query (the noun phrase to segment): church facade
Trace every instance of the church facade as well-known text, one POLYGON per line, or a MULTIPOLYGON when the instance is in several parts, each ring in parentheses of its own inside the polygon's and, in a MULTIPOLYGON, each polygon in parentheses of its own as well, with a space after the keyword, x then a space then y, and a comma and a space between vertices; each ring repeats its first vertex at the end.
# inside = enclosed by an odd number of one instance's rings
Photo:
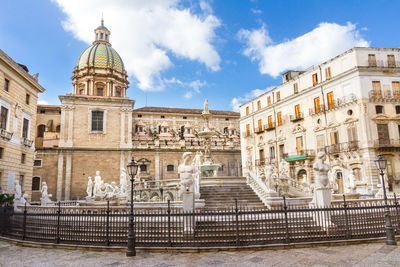
MULTIPOLYGON (((184 151, 198 151, 203 149, 203 145, 197 134, 204 125, 200 109, 189 109, 150 107, 134 109, 135 101, 127 97, 128 82, 127 75, 122 59, 109 43, 110 32, 104 25, 102 20, 101 26, 95 29, 95 42, 82 53, 73 71, 73 93, 60 96, 61 106, 39 105, 37 111, 36 158, 34 164, 33 179, 41 182, 45 181, 54 200, 82 199, 85 195, 88 176, 94 176, 98 169, 105 182, 118 181, 120 172, 132 158, 139 162, 140 168, 140 178, 150 181, 173 180, 178 178, 177 167, 184 151)), ((227 111, 210 111, 213 115, 211 123, 216 133, 212 140, 212 152, 216 162, 222 163, 218 175, 233 176, 241 175, 240 140, 238 130, 239 113, 227 111)), ((32 200, 39 200, 40 191, 32 191, 32 200)))

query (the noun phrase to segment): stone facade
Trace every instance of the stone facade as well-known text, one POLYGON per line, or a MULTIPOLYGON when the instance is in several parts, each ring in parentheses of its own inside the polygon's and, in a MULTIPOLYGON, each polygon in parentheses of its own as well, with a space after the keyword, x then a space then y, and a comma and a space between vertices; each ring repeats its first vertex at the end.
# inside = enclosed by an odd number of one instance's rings
POLYGON ((387 177, 390 191, 399 192, 400 172, 400 61, 400 49, 382 48, 354 48, 318 66, 314 66, 305 71, 289 71, 283 75, 283 84, 246 103, 240 107, 241 118, 240 123, 241 133, 242 159, 245 164, 244 171, 251 169, 258 171, 266 164, 271 164, 279 168, 278 161, 285 160, 290 162, 292 177, 310 184, 314 183, 314 174, 311 167, 317 151, 325 151, 329 156, 329 163, 332 168, 330 175, 337 193, 348 192, 350 172, 354 171, 358 193, 365 195, 374 195, 380 182, 374 161, 379 152, 388 159, 387 177))
MULTIPOLYGON (((34 169, 34 176, 48 183, 48 192, 53 195, 53 200, 83 199, 86 195, 88 176, 94 177, 97 169, 106 184, 114 181, 118 184, 121 170, 134 158, 140 165, 140 179, 147 182, 166 181, 178 181, 177 169, 184 151, 196 152, 204 149, 203 144, 196 133, 204 127, 204 121, 201 116, 201 109, 186 109, 151 107, 133 109, 135 101, 125 97, 128 85, 127 77, 122 60, 114 63, 117 53, 111 49, 108 38, 111 32, 102 25, 95 32, 95 40, 92 46, 83 52, 73 73, 73 93, 60 96, 61 106, 40 105, 37 110, 38 121, 36 126, 38 133, 36 139, 37 163, 34 169), (108 63, 104 66, 104 57, 108 63), (107 49, 106 53, 100 49, 107 49), (112 53, 112 58, 107 58, 112 53)), ((241 163, 238 127, 239 113, 227 111, 211 111, 213 117, 211 124, 217 132, 213 139, 212 151, 215 161, 221 163, 219 175, 232 176, 241 175, 241 163)), ((32 199, 38 201, 40 195, 34 195, 32 199)))
POLYGON ((36 120, 37 98, 38 93, 43 92, 44 88, 39 85, 37 81, 37 76, 30 75, 26 67, 15 62, 2 51, 0 50, 0 106, 1 111, 0 132, 0 183, 1 191, 6 192, 14 192, 14 181, 20 180, 23 193, 27 193, 31 197, 32 187, 32 179, 34 156, 34 146, 33 142, 36 135, 36 120))

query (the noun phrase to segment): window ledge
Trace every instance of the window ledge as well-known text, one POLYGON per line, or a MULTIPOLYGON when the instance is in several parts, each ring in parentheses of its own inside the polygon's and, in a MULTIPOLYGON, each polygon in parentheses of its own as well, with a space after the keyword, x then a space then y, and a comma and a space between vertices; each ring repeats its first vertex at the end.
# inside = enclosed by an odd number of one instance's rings
POLYGON ((89 131, 89 134, 105 134, 105 132, 103 131, 89 131))

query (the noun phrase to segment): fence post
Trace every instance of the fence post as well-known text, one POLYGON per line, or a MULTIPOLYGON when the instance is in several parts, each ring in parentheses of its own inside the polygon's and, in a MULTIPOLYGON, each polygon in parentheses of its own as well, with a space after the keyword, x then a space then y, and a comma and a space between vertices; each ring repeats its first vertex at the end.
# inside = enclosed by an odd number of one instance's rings
POLYGON ((110 245, 109 234, 109 212, 110 214, 109 200, 107 200, 107 208, 106 212, 107 216, 106 219, 106 245, 108 246, 110 245))
POLYGON ((286 236, 286 243, 290 243, 289 231, 288 214, 288 210, 287 212, 288 208, 286 203, 286 199, 284 195, 283 197, 284 209, 285 220, 286 236))
POLYGON ((23 233, 22 240, 25 240, 26 236, 26 223, 27 215, 27 211, 26 206, 27 208, 27 204, 26 202, 24 208, 23 223, 23 233))
POLYGON ((396 211, 397 223, 397 228, 396 233, 399 234, 400 232, 400 222, 398 209, 398 205, 396 193, 394 193, 395 207, 396 211))
POLYGON ((57 217, 57 233, 56 242, 57 244, 60 243, 60 221, 61 207, 61 203, 59 200, 58 204, 57 217))
POLYGON ((349 239, 350 237, 349 220, 348 215, 347 204, 346 199, 344 193, 343 195, 343 205, 345 214, 346 230, 346 239, 349 239))
POLYGON ((170 215, 171 211, 170 206, 170 201, 168 198, 168 206, 167 210, 168 218, 168 246, 171 247, 172 247, 171 236, 171 220, 170 215))
POLYGON ((235 200, 235 207, 236 223, 236 246, 239 246, 240 245, 239 232, 239 219, 238 202, 236 198, 235 200))

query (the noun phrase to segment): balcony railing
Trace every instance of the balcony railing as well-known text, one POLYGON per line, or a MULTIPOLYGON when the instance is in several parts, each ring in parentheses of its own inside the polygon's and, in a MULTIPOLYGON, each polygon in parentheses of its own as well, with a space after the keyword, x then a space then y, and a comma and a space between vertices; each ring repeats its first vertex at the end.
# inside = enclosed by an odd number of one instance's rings
POLYGON ((9 132, 4 129, 0 129, 0 137, 5 138, 3 139, 10 140, 12 137, 13 133, 9 132))
POLYGON ((314 150, 304 149, 299 149, 295 152, 287 153, 287 157, 298 156, 303 155, 307 155, 309 157, 315 157, 315 152, 314 150))
POLYGON ((392 90, 388 90, 378 91, 371 90, 370 92, 369 90, 369 97, 370 101, 374 102, 375 101, 400 101, 400 92, 393 92, 392 90))
POLYGON ((368 61, 369 67, 380 67, 391 68, 400 67, 400 61, 396 61, 380 60, 374 60, 376 61, 371 60, 373 61, 368 61))
POLYGON ((391 147, 400 147, 400 140, 398 139, 379 139, 374 141, 374 146, 378 148, 391 147))
POLYGON ((310 108, 309 111, 309 115, 311 116, 320 114, 324 112, 325 111, 325 107, 324 105, 320 105, 319 108, 320 109, 313 107, 315 108, 310 108))
POLYGON ((256 127, 255 129, 255 133, 262 133, 264 131, 263 127, 256 127))
POLYGON ((305 119, 304 118, 304 114, 301 112, 299 113, 294 115, 290 115, 290 118, 291 122, 295 122, 301 120, 305 119))
POLYGON ((338 144, 331 145, 326 147, 326 152, 332 154, 343 152, 353 151, 358 149, 359 147, 359 141, 351 141, 347 142, 338 144))
POLYGON ((28 147, 31 147, 33 143, 33 140, 30 140, 26 138, 22 138, 21 143, 22 144, 28 147))
POLYGON ((245 132, 244 135, 245 137, 249 137, 253 136, 252 132, 245 132))
POLYGON ((264 125, 264 129, 267 131, 270 131, 276 128, 276 124, 277 123, 274 122, 264 125))

